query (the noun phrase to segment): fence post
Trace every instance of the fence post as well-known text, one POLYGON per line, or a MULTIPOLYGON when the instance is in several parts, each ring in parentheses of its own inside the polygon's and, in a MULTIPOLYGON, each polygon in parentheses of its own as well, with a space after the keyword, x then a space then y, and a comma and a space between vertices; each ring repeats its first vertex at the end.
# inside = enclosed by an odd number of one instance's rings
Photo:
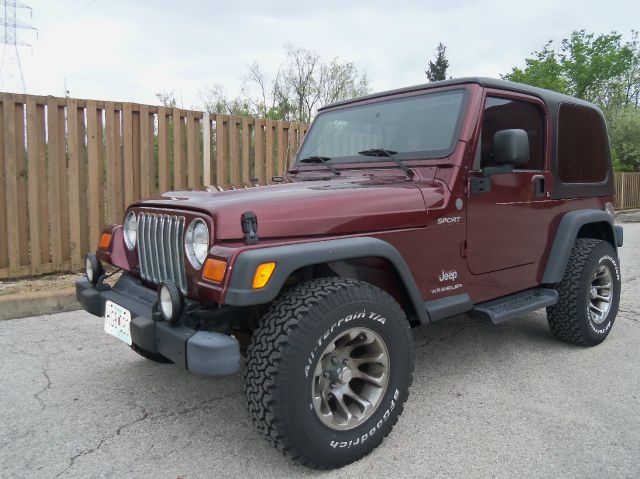
POLYGON ((39 210, 39 194, 38 181, 47 181, 43 178, 38 179, 39 167, 38 163, 39 157, 38 145, 37 108, 35 98, 31 97, 27 99, 27 136, 28 160, 28 200, 29 222, 29 234, 31 255, 30 259, 31 267, 31 274, 38 274, 40 271, 41 247, 41 237, 40 233, 41 225, 41 219, 38 214, 39 210))
POLYGON ((242 133, 241 131, 242 138, 242 181, 243 185, 249 184, 251 179, 250 174, 250 153, 251 135, 250 130, 249 121, 247 117, 242 117, 242 133))
POLYGON ((263 185, 264 183, 264 139, 263 130, 264 120, 256 119, 254 129, 254 158, 255 178, 258 184, 263 185))
POLYGON ((208 112, 204 112, 202 120, 203 136, 203 185, 206 186, 212 185, 211 168, 211 122, 208 112))
POLYGON ((15 123, 15 105, 13 96, 10 94, 3 94, 4 153, 5 171, 6 214, 9 273, 12 275, 18 275, 20 271, 19 267, 20 259, 19 261, 18 198, 17 171, 17 164, 15 138, 16 134, 15 123))
POLYGON ((92 252, 97 248, 100 230, 103 222, 102 215, 103 192, 102 185, 103 166, 102 163, 102 110, 98 110, 96 102, 92 100, 87 102, 87 119, 88 163, 88 204, 89 214, 89 248, 92 252))
POLYGON ((80 131, 77 99, 69 99, 68 104, 67 118, 68 140, 69 170, 69 186, 68 193, 70 224, 70 252, 71 268, 75 269, 81 267, 82 263, 81 198, 80 190, 81 186, 81 168, 82 168, 80 155, 80 131))
POLYGON ((227 116, 218 114, 216 117, 216 184, 220 186, 226 184, 227 172, 227 165, 226 158, 228 146, 227 124, 228 118, 227 116))
POLYGON ((160 193, 166 193, 170 188, 169 142, 170 132, 167 115, 169 110, 165 107, 158 107, 158 180, 160 193))

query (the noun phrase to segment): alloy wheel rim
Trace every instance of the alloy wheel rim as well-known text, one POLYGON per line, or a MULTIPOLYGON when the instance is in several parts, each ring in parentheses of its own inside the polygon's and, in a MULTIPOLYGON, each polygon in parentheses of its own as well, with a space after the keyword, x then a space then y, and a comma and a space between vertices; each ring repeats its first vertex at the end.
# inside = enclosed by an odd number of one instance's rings
POLYGON ((613 296, 613 276, 609 267, 606 265, 601 264, 596 269, 592 277, 589 290, 589 313, 591 321, 598 325, 603 323, 606 319, 610 310, 613 296))
POLYGON ((379 406, 388 386, 390 360, 387 347, 380 335, 369 328, 356 327, 343 332, 329 343, 318 360, 315 370, 311 390, 313 408, 322 423, 335 430, 348 430, 356 427, 369 419, 379 406))

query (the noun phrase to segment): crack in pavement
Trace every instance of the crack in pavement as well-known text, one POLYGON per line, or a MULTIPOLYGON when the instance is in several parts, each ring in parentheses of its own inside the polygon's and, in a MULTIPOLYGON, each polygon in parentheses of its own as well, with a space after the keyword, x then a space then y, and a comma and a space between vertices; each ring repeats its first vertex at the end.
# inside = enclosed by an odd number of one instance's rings
POLYGON ((634 309, 629 309, 619 308, 619 312, 623 312, 622 313, 635 315, 636 316, 625 317, 625 319, 627 319, 631 320, 635 322, 640 322, 640 312, 634 309))
POLYGON ((46 409, 46 405, 42 399, 40 397, 41 393, 42 394, 51 388, 52 382, 48 374, 48 370, 46 366, 42 369, 42 373, 45 377, 47 381, 47 382, 46 386, 35 394, 34 393, 34 398, 40 403, 42 410, 46 409))
POLYGON ((162 410, 158 412, 163 414, 152 415, 150 419, 170 417, 176 415, 180 415, 187 414, 201 408, 208 408, 212 405, 210 404, 241 394, 243 390, 239 390, 228 394, 207 400, 201 402, 193 406, 188 407, 177 411, 167 411, 164 414, 162 410))
POLYGON ((236 391, 227 395, 214 398, 203 401, 195 405, 181 409, 177 411, 165 410, 161 410, 154 413, 149 411, 145 408, 140 406, 135 405, 133 406, 141 410, 141 416, 123 425, 117 427, 115 432, 104 437, 99 440, 96 446, 82 451, 69 458, 69 463, 66 468, 54 476, 54 479, 58 478, 71 469, 79 458, 86 456, 98 451, 103 445, 107 441, 121 435, 124 430, 140 422, 153 419, 170 417, 176 415, 181 415, 189 413, 199 409, 211 407, 211 404, 240 394, 243 391, 236 391))
POLYGON ((106 441, 119 436, 124 429, 144 420, 148 418, 150 413, 144 408, 140 408, 142 413, 141 417, 135 419, 118 427, 115 432, 100 439, 96 446, 81 451, 70 458, 68 466, 60 472, 54 476, 54 479, 59 477, 73 467, 73 466, 78 458, 91 454, 99 450, 106 441))

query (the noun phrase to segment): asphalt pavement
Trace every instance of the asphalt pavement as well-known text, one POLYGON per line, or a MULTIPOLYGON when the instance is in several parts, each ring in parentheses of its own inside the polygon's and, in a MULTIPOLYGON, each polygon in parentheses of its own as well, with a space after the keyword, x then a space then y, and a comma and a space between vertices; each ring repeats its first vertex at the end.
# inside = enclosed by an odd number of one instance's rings
POLYGON ((101 320, 81 311, 0 322, 0 478, 112 477, 189 478, 302 477, 354 478, 465 477, 640 477, 640 224, 625 224, 625 246, 621 251, 623 288, 620 312, 608 340, 589 350, 560 343, 551 336, 542 311, 497 326, 463 316, 415 330, 416 358, 415 379, 406 408, 391 435, 369 457, 337 471, 318 472, 293 464, 259 436, 252 425, 245 406, 240 375, 222 379, 198 378, 172 365, 155 364, 140 357, 116 339, 103 333, 101 320))

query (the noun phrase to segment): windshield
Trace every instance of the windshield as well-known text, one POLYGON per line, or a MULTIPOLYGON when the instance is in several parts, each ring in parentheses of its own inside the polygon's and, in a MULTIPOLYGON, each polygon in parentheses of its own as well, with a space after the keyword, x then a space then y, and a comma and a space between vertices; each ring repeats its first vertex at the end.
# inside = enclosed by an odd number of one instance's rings
POLYGON ((455 143, 466 97, 466 90, 452 90, 444 92, 420 95, 362 105, 319 114, 315 121, 298 155, 299 159, 317 156, 328 158, 334 163, 382 161, 390 161, 383 155, 362 155, 357 152, 375 149, 384 149, 395 152, 398 159, 419 159, 443 157, 450 153, 455 143))

